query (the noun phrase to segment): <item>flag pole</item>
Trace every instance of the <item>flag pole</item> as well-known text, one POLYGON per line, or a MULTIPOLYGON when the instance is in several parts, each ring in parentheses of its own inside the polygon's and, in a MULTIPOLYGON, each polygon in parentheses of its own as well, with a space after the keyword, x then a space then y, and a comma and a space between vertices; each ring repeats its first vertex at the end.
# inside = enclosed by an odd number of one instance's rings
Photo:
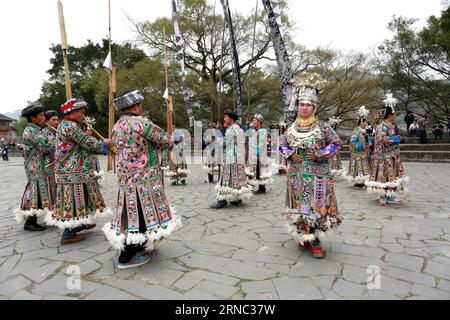
POLYGON ((68 100, 72 99, 72 93, 70 79, 70 75, 68 57, 68 47, 67 36, 66 32, 64 14, 62 1, 58 0, 57 5, 58 10, 59 20, 61 39, 61 46, 63 55, 64 65, 65 84, 66 92, 66 99, 68 100))
MULTIPOLYGON (((168 89, 169 89, 169 85, 168 64, 167 58, 166 37, 166 30, 164 26, 163 30, 164 42, 164 55, 165 77, 166 84, 167 100, 167 110, 166 114, 167 132, 170 137, 173 133, 173 122, 172 118, 173 108, 173 104, 172 96, 170 96, 168 89)), ((169 150, 168 153, 167 158, 170 164, 171 157, 171 153, 169 150)))
MULTIPOLYGON (((109 97, 108 102, 109 100, 108 130, 108 135, 110 139, 112 135, 112 130, 114 126, 114 121, 115 113, 113 103, 116 91, 116 69, 112 66, 111 71, 110 69, 108 73, 109 79, 109 97)), ((109 25, 109 54, 112 62, 112 43, 111 20, 111 0, 108 0, 109 25)), ((109 172, 113 170, 116 172, 115 163, 115 158, 111 150, 108 154, 108 160, 107 171, 109 172)))

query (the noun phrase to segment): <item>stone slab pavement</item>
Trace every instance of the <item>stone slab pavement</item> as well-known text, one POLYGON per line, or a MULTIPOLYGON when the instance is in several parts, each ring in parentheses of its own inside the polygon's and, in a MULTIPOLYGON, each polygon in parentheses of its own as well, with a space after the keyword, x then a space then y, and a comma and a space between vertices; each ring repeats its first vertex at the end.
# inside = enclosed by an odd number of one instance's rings
MULTIPOLYGON (((184 225, 168 245, 152 253, 152 262, 139 268, 121 271, 117 270, 117 253, 110 248, 100 229, 105 221, 98 222, 97 228, 90 231, 86 241, 61 247, 59 241, 61 232, 53 227, 38 233, 25 232, 22 226, 13 220, 13 209, 18 207, 26 183, 22 158, 12 158, 10 162, 0 162, 0 299, 252 299, 261 300, 286 299, 450 299, 450 210, 449 189, 450 165, 435 163, 405 163, 405 169, 410 178, 408 201, 403 205, 382 208, 364 191, 356 190, 342 182, 336 184, 339 206, 346 218, 340 227, 328 234, 323 243, 327 253, 324 260, 313 259, 309 251, 300 252, 288 234, 284 221, 280 217, 285 198, 285 177, 276 176, 266 195, 257 195, 241 207, 215 211, 208 208, 214 200, 214 187, 204 181, 206 177, 201 165, 190 166, 192 174, 186 186, 166 186, 171 203, 183 220, 184 225)), ((115 175, 109 172, 101 183, 102 192, 109 206, 114 207, 117 187, 115 175)), ((105 157, 100 160, 105 166, 105 157)))

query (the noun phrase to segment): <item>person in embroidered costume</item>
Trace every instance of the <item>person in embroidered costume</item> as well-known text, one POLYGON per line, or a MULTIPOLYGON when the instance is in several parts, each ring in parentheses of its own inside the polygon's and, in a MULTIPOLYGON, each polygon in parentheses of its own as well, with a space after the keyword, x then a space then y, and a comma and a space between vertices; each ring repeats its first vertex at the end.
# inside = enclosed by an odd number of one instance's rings
POLYGON ((280 146, 280 150, 288 160, 287 189, 287 212, 283 215, 287 218, 290 233, 298 243, 298 248, 302 249, 311 246, 313 256, 321 259, 324 255, 319 238, 319 233, 340 225, 342 218, 338 210, 334 187, 334 180, 328 160, 340 151, 341 143, 339 137, 328 123, 319 121, 315 115, 315 109, 318 102, 318 94, 326 82, 317 74, 307 74, 294 80, 294 86, 291 109, 298 105, 298 117, 292 125, 287 130, 287 144, 280 146))
POLYGON ((379 204, 383 205, 395 203, 402 203, 403 199, 397 198, 399 192, 405 192, 406 183, 409 179, 405 174, 400 155, 400 146, 401 138, 395 124, 396 115, 395 114, 395 108, 397 101, 389 92, 384 100, 385 106, 380 113, 382 119, 380 124, 375 127, 374 134, 375 137, 372 167, 370 179, 365 182, 368 194, 374 194, 379 195, 379 204))
POLYGON ((93 218, 107 216, 110 212, 106 205, 100 192, 94 169, 95 165, 90 154, 106 154, 111 143, 107 140, 102 142, 86 134, 80 126, 86 113, 87 103, 82 100, 72 99, 61 106, 60 110, 65 117, 59 125, 56 134, 55 170, 56 188, 56 203, 54 212, 48 215, 46 221, 48 225, 56 226, 64 230, 61 239, 61 245, 85 240, 85 236, 76 233, 94 228, 93 218))
MULTIPOLYGON (((50 110, 45 113, 45 125, 42 130, 42 133, 46 136, 50 143, 52 143, 55 147, 56 139, 56 131, 59 125, 60 119, 58 112, 54 110, 50 110)), ((50 151, 45 153, 44 158, 44 165, 47 178, 48 176, 50 190, 51 190, 52 199, 56 200, 56 185, 54 168, 55 154, 55 148, 52 148, 50 151)))
POLYGON ((217 129, 215 123, 210 123, 208 131, 205 134, 205 139, 203 143, 204 157, 204 164, 203 170, 208 173, 208 182, 213 184, 214 180, 214 176, 216 173, 219 180, 220 176, 220 169, 222 158, 221 160, 223 144, 222 145, 223 138, 221 132, 217 129))
MULTIPOLYGON (((277 158, 278 172, 281 175, 285 175, 287 172, 287 160, 283 154, 278 150, 277 154, 277 158)), ((287 123, 283 122, 279 123, 280 129, 280 133, 278 139, 278 146, 285 145, 287 141, 287 123)))
MULTIPOLYGON (((331 167, 331 172, 335 178, 335 181, 341 181, 343 177, 347 177, 347 173, 345 169, 342 164, 341 159, 339 152, 337 153, 336 153, 329 159, 329 163, 331 167)), ((338 117, 333 117, 330 117, 328 123, 335 132, 336 132, 337 128, 337 126, 342 120, 338 117)))
POLYGON ((185 137, 182 131, 176 128, 173 133, 174 140, 174 144, 173 149, 171 153, 171 158, 170 169, 166 174, 169 178, 172 185, 177 185, 179 181, 183 184, 185 184, 190 172, 187 167, 186 156, 185 152, 188 148, 189 142, 185 140, 185 137))
POLYGON ((247 141, 248 143, 248 158, 246 170, 246 174, 248 178, 248 184, 254 187, 259 187, 255 194, 262 194, 266 193, 266 185, 272 183, 272 174, 269 169, 269 162, 267 153, 268 137, 268 130, 262 127, 264 120, 263 116, 260 114, 255 114, 252 120, 253 127, 247 131, 248 135, 247 141))
POLYGON ((38 224, 38 220, 43 218, 53 210, 54 200, 51 194, 51 190, 50 181, 46 173, 45 166, 45 155, 54 150, 54 144, 43 134, 42 129, 45 123, 44 110, 43 106, 37 106, 33 105, 23 109, 21 116, 27 119, 28 124, 23 133, 24 157, 24 165, 27 178, 27 184, 21 202, 20 209, 14 211, 16 220, 21 223, 25 223, 24 230, 31 231, 42 231, 46 228, 38 224))
POLYGON ((252 188, 247 183, 245 168, 245 139, 244 132, 236 122, 238 119, 238 115, 234 112, 230 110, 226 110, 224 117, 224 122, 227 128, 225 136, 225 154, 221 174, 218 185, 216 186, 217 196, 217 202, 210 207, 213 209, 219 209, 227 207, 229 203, 233 205, 241 205, 243 200, 253 197, 252 188))
MULTIPOLYGON (((92 154, 91 157, 92 157, 92 161, 94 164, 94 173, 98 180, 99 180, 103 179, 104 173, 101 169, 99 160, 97 155, 96 154, 92 154)), ((85 130, 85 133, 90 136, 92 137, 93 135, 93 131, 91 127, 89 126, 87 126, 85 130)))
POLYGON ((112 139, 114 145, 117 149, 116 162, 119 188, 118 192, 116 216, 113 223, 107 223, 102 229, 111 245, 121 253, 118 259, 118 269, 124 269, 141 265, 150 261, 150 251, 157 249, 167 242, 171 235, 181 227, 181 222, 170 205, 164 189, 163 178, 158 152, 161 149, 170 149, 173 144, 172 139, 160 128, 151 121, 142 115, 143 111, 142 102, 144 98, 138 90, 126 93, 114 100, 114 105, 117 110, 122 112, 122 116, 113 128, 112 139))
POLYGON ((353 132, 350 141, 351 157, 350 159, 348 172, 345 176, 348 181, 354 184, 355 188, 365 188, 365 181, 370 178, 371 168, 371 162, 370 158, 372 142, 366 131, 368 125, 367 118, 369 111, 363 105, 359 110, 359 116, 357 122, 357 126, 353 132))

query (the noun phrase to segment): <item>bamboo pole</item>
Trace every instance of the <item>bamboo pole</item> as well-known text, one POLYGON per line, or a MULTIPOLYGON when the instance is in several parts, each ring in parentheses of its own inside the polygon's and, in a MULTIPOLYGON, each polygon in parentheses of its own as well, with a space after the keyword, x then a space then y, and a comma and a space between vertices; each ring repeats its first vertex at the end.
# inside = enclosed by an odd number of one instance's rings
POLYGON ((61 39, 61 46, 63 55, 64 65, 65 84, 66 92, 66 99, 68 100, 72 99, 72 93, 70 79, 70 74, 68 58, 68 47, 67 36, 66 32, 64 14, 62 1, 58 0, 57 5, 58 10, 59 20, 61 39))
POLYGON ((47 123, 44 124, 50 129, 55 132, 57 132, 57 129, 51 125, 47 123))
MULTIPOLYGON (((116 71, 114 67, 111 68, 113 69, 108 72, 109 78, 109 103, 108 126, 108 136, 111 137, 114 124, 115 111, 114 108, 113 103, 116 91, 116 71)), ((111 0, 108 0, 109 25, 109 54, 111 54, 111 60, 112 58, 112 34, 111 27, 112 23, 111 22, 111 0)), ((109 172, 113 170, 116 172, 115 163, 115 157, 113 156, 113 152, 108 152, 108 160, 107 171, 109 172)))

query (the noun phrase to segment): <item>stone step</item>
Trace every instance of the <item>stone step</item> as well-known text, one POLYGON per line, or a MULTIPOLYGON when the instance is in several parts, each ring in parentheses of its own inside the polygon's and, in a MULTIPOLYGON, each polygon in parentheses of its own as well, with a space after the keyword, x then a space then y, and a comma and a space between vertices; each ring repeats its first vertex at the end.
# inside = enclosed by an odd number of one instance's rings
MULTIPOLYGON (((401 144, 400 146, 402 151, 450 151, 450 144, 401 144)), ((340 152, 345 151, 350 151, 350 145, 343 145, 340 152)))
MULTIPOLYGON (((402 161, 409 162, 446 162, 450 163, 450 151, 413 151, 409 150, 403 151, 402 149, 401 155, 402 161)), ((340 154, 342 160, 350 160, 350 151, 341 151, 340 154)))

